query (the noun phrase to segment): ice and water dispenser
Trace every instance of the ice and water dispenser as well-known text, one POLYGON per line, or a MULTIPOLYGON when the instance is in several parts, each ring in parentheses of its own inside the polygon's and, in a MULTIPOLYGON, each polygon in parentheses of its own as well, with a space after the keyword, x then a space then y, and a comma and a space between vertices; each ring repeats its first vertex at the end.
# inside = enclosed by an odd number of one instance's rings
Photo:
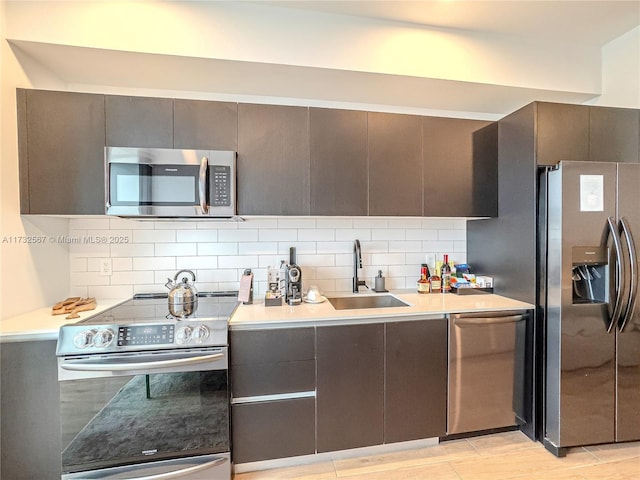
POLYGON ((607 248, 603 246, 592 247, 586 246, 577 246, 572 248, 572 272, 573 294, 573 304, 594 303, 606 303, 608 296, 608 261, 607 248))

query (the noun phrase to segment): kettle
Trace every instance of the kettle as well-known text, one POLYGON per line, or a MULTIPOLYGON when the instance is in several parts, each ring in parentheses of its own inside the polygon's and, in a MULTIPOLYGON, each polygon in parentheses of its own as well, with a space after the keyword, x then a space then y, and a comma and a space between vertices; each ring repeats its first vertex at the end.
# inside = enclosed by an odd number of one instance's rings
POLYGON ((168 296, 168 306, 170 315, 179 318, 187 317, 195 313, 197 306, 197 290, 185 275, 178 284, 178 278, 180 274, 185 273, 190 274, 194 283, 196 279, 195 274, 190 270, 180 270, 174 277, 173 281, 169 278, 165 286, 170 289, 168 296))

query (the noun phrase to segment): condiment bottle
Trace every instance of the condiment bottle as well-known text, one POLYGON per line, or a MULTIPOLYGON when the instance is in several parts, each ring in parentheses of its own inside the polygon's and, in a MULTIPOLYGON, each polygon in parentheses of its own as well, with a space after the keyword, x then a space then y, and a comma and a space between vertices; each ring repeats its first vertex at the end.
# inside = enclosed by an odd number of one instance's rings
POLYGON ((423 294, 430 293, 430 289, 431 285, 430 283, 428 266, 425 264, 421 264, 421 273, 420 278, 417 283, 417 292, 423 294))
POLYGON ((445 254, 443 263, 441 268, 441 272, 442 292, 445 293, 449 293, 451 290, 451 268, 448 262, 448 256, 449 255, 445 254))
POLYGON ((431 277, 431 291, 435 293, 437 293, 441 292, 441 279, 436 272, 431 277))

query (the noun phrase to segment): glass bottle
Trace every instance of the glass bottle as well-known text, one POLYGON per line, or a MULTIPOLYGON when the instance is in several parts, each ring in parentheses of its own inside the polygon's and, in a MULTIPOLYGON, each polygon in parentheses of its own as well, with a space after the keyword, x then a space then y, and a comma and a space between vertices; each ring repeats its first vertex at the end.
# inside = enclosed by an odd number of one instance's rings
POLYGON ((451 291, 451 268, 448 262, 448 256, 449 255, 445 254, 443 263, 441 269, 441 284, 443 293, 447 293, 451 291))
POLYGON ((432 274, 430 279, 431 283, 431 290, 433 293, 437 293, 441 292, 441 279, 436 270, 434 274, 433 275, 432 274))
POLYGON ((417 292, 423 294, 430 293, 430 287, 429 272, 427 264, 421 264, 421 271, 420 278, 417 283, 417 292))

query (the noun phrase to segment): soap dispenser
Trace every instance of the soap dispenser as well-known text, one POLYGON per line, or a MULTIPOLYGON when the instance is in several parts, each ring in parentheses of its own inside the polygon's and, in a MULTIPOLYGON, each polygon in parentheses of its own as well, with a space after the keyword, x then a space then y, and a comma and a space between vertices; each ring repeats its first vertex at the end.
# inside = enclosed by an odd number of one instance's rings
POLYGON ((382 270, 378 270, 378 274, 375 278, 375 284, 374 291, 377 292, 386 292, 389 290, 386 290, 385 285, 385 278, 382 274, 382 270))

